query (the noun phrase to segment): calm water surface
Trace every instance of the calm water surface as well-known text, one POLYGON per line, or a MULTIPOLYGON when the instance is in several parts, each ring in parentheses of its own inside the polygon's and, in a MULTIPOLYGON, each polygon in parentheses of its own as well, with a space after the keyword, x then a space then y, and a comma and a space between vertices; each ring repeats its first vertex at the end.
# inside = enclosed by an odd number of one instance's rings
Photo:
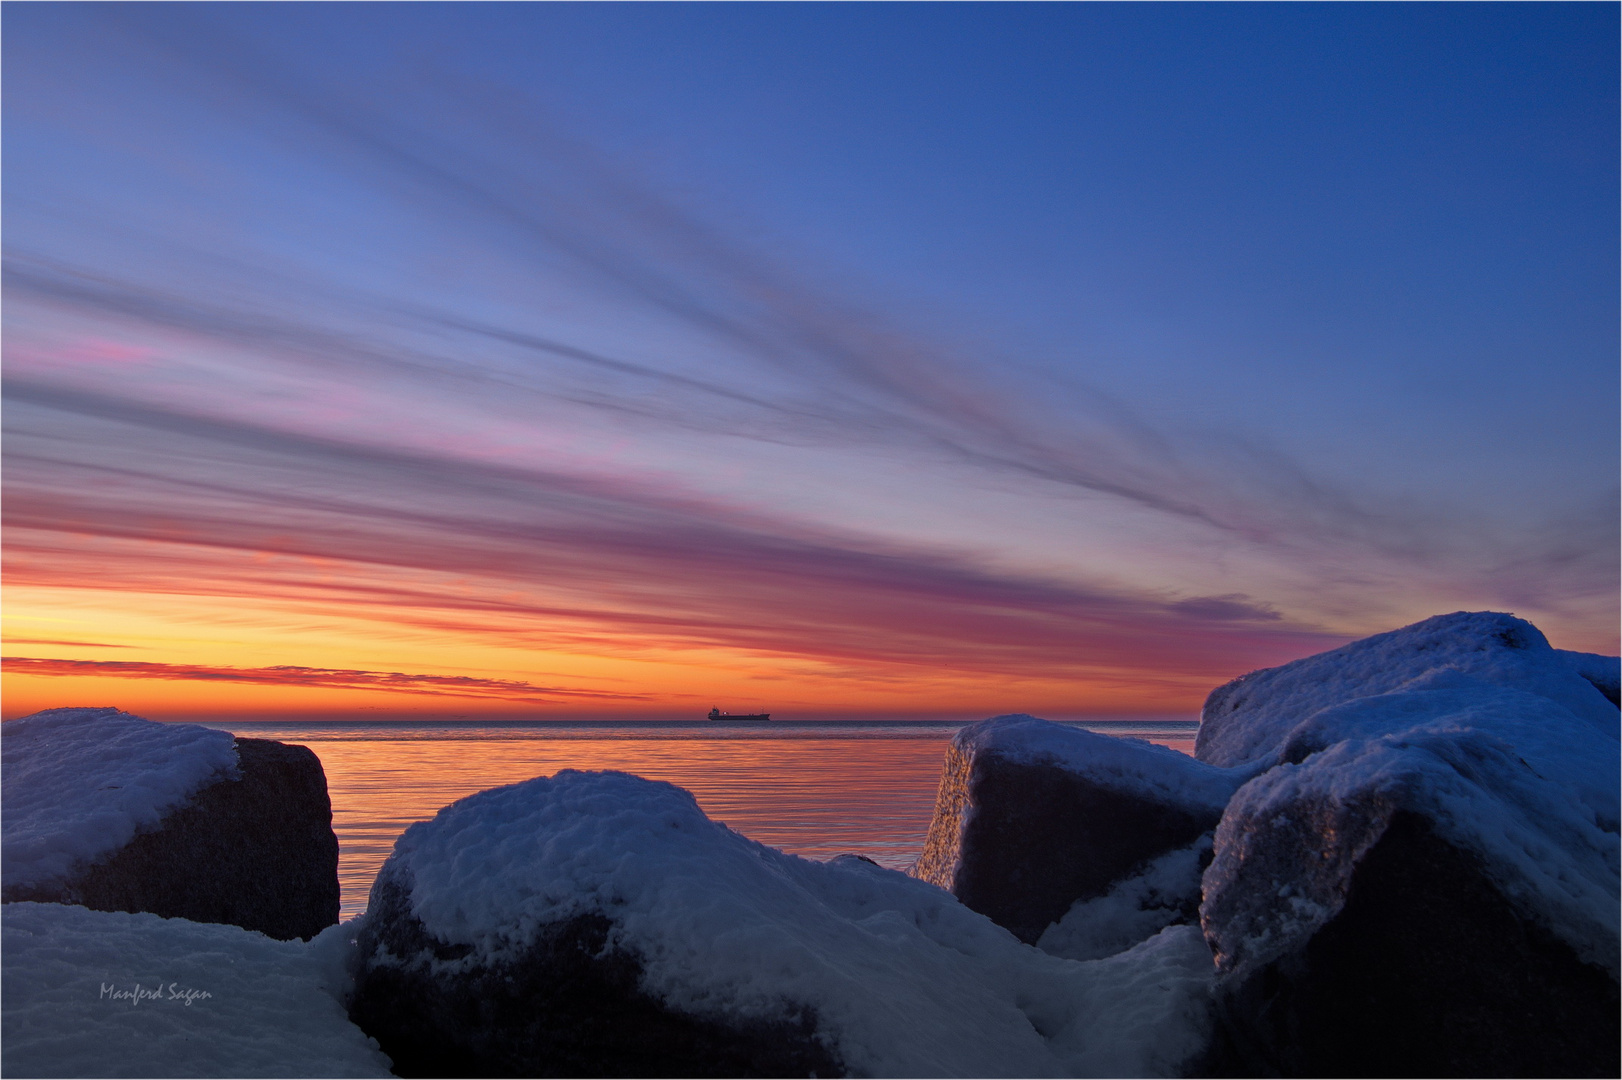
MULTIPOLYGON (((902 870, 918 856, 930 821, 945 748, 962 723, 878 722, 763 723, 722 726, 705 722, 558 722, 438 723, 373 721, 369 722, 220 724, 241 735, 304 744, 320 756, 328 778, 339 845, 343 919, 363 912, 373 878, 403 829, 467 794, 567 769, 620 770, 678 785, 692 792, 709 816, 760 842, 819 860, 850 851, 902 870)), ((1100 721, 1074 725, 1091 730, 1146 739, 1191 754, 1197 723, 1190 721, 1100 721)))

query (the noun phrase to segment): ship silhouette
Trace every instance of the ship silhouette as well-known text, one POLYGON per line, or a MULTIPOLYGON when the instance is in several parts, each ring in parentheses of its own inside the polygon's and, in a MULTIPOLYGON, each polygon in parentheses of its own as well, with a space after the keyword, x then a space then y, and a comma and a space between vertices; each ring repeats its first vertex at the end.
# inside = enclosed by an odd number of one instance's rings
POLYGON ((770 721, 770 713, 746 714, 734 714, 721 712, 717 707, 712 707, 706 718, 712 721, 770 721))

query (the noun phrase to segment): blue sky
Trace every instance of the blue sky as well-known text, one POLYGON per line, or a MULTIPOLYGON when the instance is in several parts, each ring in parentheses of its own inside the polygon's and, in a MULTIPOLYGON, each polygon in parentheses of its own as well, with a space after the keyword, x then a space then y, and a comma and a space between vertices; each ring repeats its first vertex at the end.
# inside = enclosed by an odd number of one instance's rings
MULTIPOLYGON (((153 663, 206 660, 171 623, 207 626, 221 600, 298 591, 243 569, 286 548, 274 523, 307 519, 297 557, 329 560, 343 587, 246 633, 263 659, 420 666, 420 643, 355 646, 379 564, 336 538, 346 531, 420 553, 391 556, 388 573, 451 574, 482 601, 521 592, 482 671, 511 680, 517 639, 585 667, 632 651, 720 650, 742 667, 791 669, 810 702, 883 668, 981 670, 1005 642, 988 631, 923 632, 976 609, 1014 617, 1036 663, 990 664, 1012 680, 1206 679, 1454 608, 1514 609, 1570 648, 1617 647, 1617 9, 1595 4, 1107 5, 13 4, 5 7, 10 482, 27 540, 12 580, 102 610, 114 595, 166 596, 118 618, 153 663), (607 503, 535 512, 534 529, 597 522, 519 569, 490 522, 510 519, 513 475, 419 490, 437 468, 516 470, 607 503), (680 501, 687 520, 734 529, 736 571, 769 575, 771 601, 732 611, 726 566, 705 570, 653 496, 680 501), (925 600, 914 621, 875 630, 874 659, 825 644, 892 603, 871 556, 925 600), (830 589, 844 599, 818 617, 762 618, 830 589), (1036 586, 1059 589, 1077 622, 1048 627, 1036 586), (556 596, 548 567, 576 574, 564 631, 556 596), (129 500, 165 512, 131 533, 129 500), (640 620, 654 607, 680 625, 666 633, 640 620), (437 499, 433 524, 396 513, 437 499)), ((658 698, 664 674, 614 669, 658 698)), ((418 598, 425 612, 445 603, 443 581, 418 598)))

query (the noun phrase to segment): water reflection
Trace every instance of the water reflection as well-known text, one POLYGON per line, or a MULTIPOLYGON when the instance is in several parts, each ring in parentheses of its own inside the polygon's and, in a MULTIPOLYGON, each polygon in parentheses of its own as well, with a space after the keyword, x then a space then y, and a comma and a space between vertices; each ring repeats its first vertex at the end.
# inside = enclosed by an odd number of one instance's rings
MULTIPOLYGON (((229 725, 236 733, 307 745, 319 755, 326 771, 339 844, 343 918, 362 912, 371 881, 402 830, 451 802, 477 791, 571 768, 585 770, 615 769, 674 783, 692 792, 708 815, 761 842, 819 860, 847 851, 864 855, 883 865, 903 870, 918 856, 929 823, 945 747, 961 724, 772 724, 717 728, 710 724, 441 724, 370 722, 364 723, 229 725)), ((1195 725, 1191 723, 1087 723, 1090 729, 1143 738, 1192 754, 1195 725)))

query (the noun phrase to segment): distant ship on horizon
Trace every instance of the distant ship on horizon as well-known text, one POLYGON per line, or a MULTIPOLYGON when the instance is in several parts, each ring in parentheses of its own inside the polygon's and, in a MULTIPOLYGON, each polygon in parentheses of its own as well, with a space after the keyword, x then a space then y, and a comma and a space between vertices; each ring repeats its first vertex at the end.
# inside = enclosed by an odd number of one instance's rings
POLYGON ((746 714, 737 714, 723 713, 716 707, 712 707, 706 718, 712 721, 770 721, 770 713, 746 714))

